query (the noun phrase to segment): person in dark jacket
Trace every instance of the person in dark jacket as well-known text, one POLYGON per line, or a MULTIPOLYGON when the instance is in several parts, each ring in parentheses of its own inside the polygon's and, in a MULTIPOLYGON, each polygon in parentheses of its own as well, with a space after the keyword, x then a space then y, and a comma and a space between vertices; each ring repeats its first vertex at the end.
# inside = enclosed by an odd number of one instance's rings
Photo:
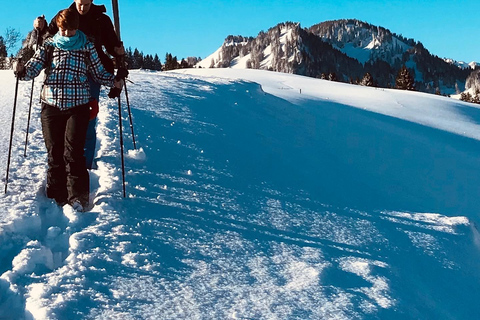
POLYGON ((88 76, 96 82, 111 87, 122 88, 123 80, 115 78, 113 74, 107 71, 102 64, 93 43, 87 39, 86 35, 78 29, 79 20, 77 12, 71 9, 64 9, 57 14, 56 20, 59 30, 53 37, 47 39, 26 64, 19 62, 13 68, 20 80, 30 80, 39 75, 41 71, 45 68, 45 79, 41 94, 42 107, 41 116, 43 135, 48 155, 48 163, 46 196, 55 200, 60 206, 69 203, 76 211, 83 211, 89 207, 89 175, 85 165, 84 147, 90 111, 89 109, 90 93, 88 76))
MULTIPOLYGON (((110 19, 106 14, 106 9, 104 5, 94 5, 92 0, 75 0, 69 8, 75 10, 79 15, 79 28, 94 44, 103 65, 108 72, 114 73, 114 64, 112 60, 105 52, 104 49, 112 56, 117 57, 125 54, 123 46, 116 34, 112 23, 110 19)), ((100 92, 100 84, 96 82, 89 76, 90 88, 90 104, 91 112, 85 145, 86 169, 92 169, 95 152, 96 142, 96 132, 95 127, 97 122, 96 118, 98 111, 98 104, 100 92)), ((44 38, 54 35, 58 32, 58 28, 55 17, 47 27, 44 18, 37 18, 34 22, 34 26, 44 38)))

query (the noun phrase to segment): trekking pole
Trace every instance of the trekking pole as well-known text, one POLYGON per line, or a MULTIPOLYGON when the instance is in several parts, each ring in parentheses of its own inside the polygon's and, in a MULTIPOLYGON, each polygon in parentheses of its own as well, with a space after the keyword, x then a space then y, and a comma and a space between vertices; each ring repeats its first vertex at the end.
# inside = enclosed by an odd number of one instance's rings
POLYGON ((129 101, 127 88, 126 83, 126 81, 124 81, 124 86, 126 101, 128 110, 130 126, 132 135, 133 145, 135 150, 136 150, 136 146, 134 130, 133 125, 132 116, 129 101))
POLYGON ((120 141, 121 153, 121 157, 122 175, 123 195, 124 199, 126 196, 125 177, 124 155, 123 140, 122 118, 121 109, 121 99, 119 94, 118 99, 118 104, 119 124, 120 141))
POLYGON ((118 0, 112 0, 112 8, 114 16, 114 22, 115 30, 119 40, 121 39, 120 34, 120 30, 119 15, 118 4, 118 0))
MULTIPOLYGON (((121 99, 119 94, 118 99, 119 126, 120 137, 121 155, 122 168, 123 188, 123 197, 126 197, 125 184, 125 174, 124 161, 123 138, 122 120, 121 109, 121 99)), ((119 40, 121 40, 120 33, 119 11, 118 8, 118 0, 112 0, 112 6, 114 17, 114 24, 116 33, 119 40)), ((132 131, 133 140, 134 139, 133 128, 132 120, 131 115, 127 92, 126 93, 127 103, 129 114, 132 131)), ((125 63, 123 57, 117 57, 117 62, 118 66, 125 67, 125 63)), ((134 141, 134 147, 135 145, 135 139, 134 141)), ((126 92, 126 85, 125 88, 126 92)))
MULTIPOLYGON (((35 82, 33 78, 32 81, 31 93, 30 97, 29 108, 27 124, 26 135, 25 143, 24 156, 25 157, 27 156, 27 152, 28 140, 29 130, 31 115, 32 104, 34 87, 34 84, 35 82)), ((40 37, 40 33, 38 29, 35 29, 37 37, 36 38, 36 46, 35 51, 39 50, 38 49, 38 45, 40 37)))
MULTIPOLYGON (((114 16, 114 24, 116 33, 119 40, 121 41, 120 30, 120 22, 119 15, 118 0, 112 0, 112 8, 114 16)), ((124 81, 124 86, 127 106, 130 125, 131 130, 134 149, 136 149, 136 144, 134 131, 133 124, 132 115, 129 101, 127 88, 126 83, 126 81, 124 81)), ((126 65, 124 60, 123 57, 118 57, 117 61, 119 66, 126 68, 126 65)))
POLYGON ((120 92, 118 92, 118 98, 117 96, 118 103, 118 107, 119 127, 120 142, 121 154, 122 176, 123 191, 123 195, 124 199, 126 197, 125 182, 125 176, 124 155, 124 150, 123 135, 122 114, 121 101, 120 92))
POLYGON ((29 129, 31 114, 32 102, 33 98, 34 84, 34 79, 32 79, 32 83, 31 90, 28 115, 27 125, 25 142, 24 157, 27 157, 27 153, 28 139, 29 129))
POLYGON ((14 129, 14 125, 16 108, 18 92, 19 81, 19 77, 20 76, 16 75, 16 81, 14 97, 14 101, 12 117, 10 138, 8 156, 7 165, 5 183, 5 195, 7 192, 8 181, 9 175, 9 171, 11 155, 12 144, 14 129))

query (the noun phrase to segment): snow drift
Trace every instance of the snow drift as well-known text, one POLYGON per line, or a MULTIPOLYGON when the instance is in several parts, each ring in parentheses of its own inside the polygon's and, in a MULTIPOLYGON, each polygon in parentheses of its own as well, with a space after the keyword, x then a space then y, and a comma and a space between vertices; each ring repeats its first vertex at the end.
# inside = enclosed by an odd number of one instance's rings
MULTIPOLYGON (((78 214, 67 205, 61 209, 43 196, 46 157, 41 134, 38 105, 34 107, 27 158, 23 154, 30 83, 21 83, 8 194, 0 196, 0 319, 470 319, 478 316, 479 256, 480 239, 476 226, 479 221, 480 110, 474 105, 434 95, 356 86, 260 70, 196 69, 167 73, 132 71, 129 91, 138 150, 133 150, 128 122, 124 112, 127 198, 122 197, 116 102, 102 95, 98 132, 97 169, 91 171, 92 212, 78 214)), ((10 71, 0 71, 1 140, 0 169, 5 170, 15 80, 10 71)))

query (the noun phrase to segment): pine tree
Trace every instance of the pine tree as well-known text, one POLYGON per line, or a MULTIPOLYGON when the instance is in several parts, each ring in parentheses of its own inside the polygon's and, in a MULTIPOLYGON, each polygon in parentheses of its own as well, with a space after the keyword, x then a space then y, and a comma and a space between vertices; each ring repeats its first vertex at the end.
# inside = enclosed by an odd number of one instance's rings
POLYGON ((141 53, 136 47, 133 53, 132 69, 139 69, 143 67, 143 53, 141 53))
POLYGON ((395 84, 395 88, 405 90, 415 90, 415 85, 413 77, 410 72, 406 67, 404 64, 401 69, 399 71, 396 78, 395 84))
POLYGON ((140 52, 136 49, 134 53, 134 59, 136 63, 137 67, 137 69, 141 69, 144 68, 144 57, 143 52, 140 52))
POLYGON ((144 69, 153 70, 154 66, 153 60, 153 56, 147 54, 144 58, 144 62, 143 67, 144 69))
POLYGON ((178 61, 176 56, 174 56, 172 62, 172 69, 178 69, 179 65, 178 61))
POLYGON ((134 62, 133 53, 131 47, 130 47, 125 50, 125 62, 128 69, 134 69, 134 62))
POLYGON ((188 63, 185 59, 182 58, 181 62, 180 63, 180 68, 188 68, 190 67, 188 63))
POLYGON ((480 104, 480 98, 478 94, 475 94, 471 99, 471 101, 470 102, 478 104, 480 104))
POLYGON ((473 88, 474 90, 479 89, 480 89, 480 69, 475 69, 477 70, 472 71, 466 80, 465 89, 469 89, 473 88))
POLYGON ((5 69, 6 67, 5 63, 6 65, 7 50, 4 38, 1 35, 0 37, 0 69, 5 69))
POLYGON ((167 70, 171 70, 178 69, 179 65, 177 59, 177 57, 172 55, 171 53, 167 53, 166 55, 164 69, 167 70))
POLYGON ((367 72, 360 82, 360 85, 365 86, 374 86, 374 81, 372 75, 368 72, 367 72))
POLYGON ((154 70, 159 71, 163 70, 162 69, 162 65, 159 58, 157 54, 155 54, 154 61, 153 60, 154 64, 154 70))
POLYGON ((466 92, 461 93, 461 95, 460 100, 468 102, 471 102, 472 98, 471 94, 468 92, 466 92))

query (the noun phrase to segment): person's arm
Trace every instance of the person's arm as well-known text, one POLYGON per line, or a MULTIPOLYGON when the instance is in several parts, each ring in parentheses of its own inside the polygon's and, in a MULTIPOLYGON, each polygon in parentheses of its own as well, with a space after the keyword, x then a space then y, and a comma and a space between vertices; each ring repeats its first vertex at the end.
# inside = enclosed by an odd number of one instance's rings
POLYGON ((45 67, 45 61, 46 51, 44 47, 40 47, 35 53, 33 57, 24 65, 23 62, 18 61, 14 67, 14 73, 18 76, 20 80, 31 80, 38 76, 45 67))
POLYGON ((114 27, 109 17, 103 14, 101 22, 102 28, 101 27, 102 33, 103 45, 108 53, 113 56, 116 57, 120 55, 124 55, 123 45, 119 39, 114 29, 114 27))
POLYGON ((114 86, 114 75, 108 72, 103 65, 100 60, 97 52, 93 43, 89 43, 87 49, 88 47, 87 56, 88 72, 92 77, 95 82, 111 87, 114 86))
POLYGON ((56 34, 58 32, 58 28, 56 24, 56 16, 54 17, 48 25, 44 16, 40 16, 35 19, 33 25, 41 37, 42 41, 38 44, 41 45, 45 39, 56 34))

